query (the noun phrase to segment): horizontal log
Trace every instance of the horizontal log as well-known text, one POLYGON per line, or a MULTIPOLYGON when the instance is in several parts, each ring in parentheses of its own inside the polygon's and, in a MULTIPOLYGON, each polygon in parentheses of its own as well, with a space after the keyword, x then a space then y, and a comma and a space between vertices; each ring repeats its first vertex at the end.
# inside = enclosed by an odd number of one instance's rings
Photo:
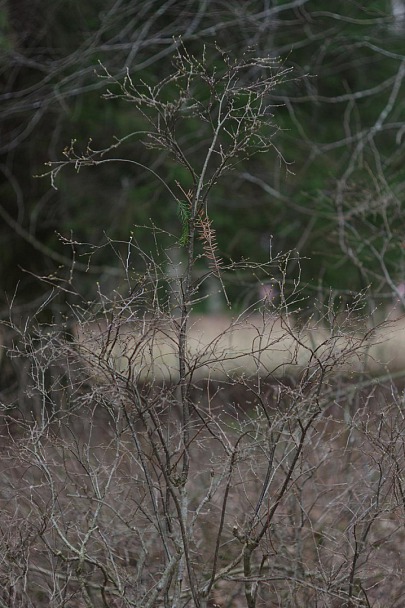
MULTIPOLYGON (((232 319, 225 316, 191 316, 188 320, 186 366, 188 379, 195 381, 208 378, 219 380, 242 375, 248 377, 258 375, 280 377, 300 374, 306 369, 310 372, 338 372, 351 373, 366 371, 375 376, 405 369, 405 323, 403 319, 396 319, 372 331, 364 326, 362 331, 343 327, 331 330, 320 324, 307 323, 301 326, 292 316, 281 317, 253 314, 232 319)), ((96 375, 115 371, 138 382, 179 382, 179 319, 154 320, 146 319, 141 321, 109 324, 102 321, 79 326, 75 332, 80 352, 96 375)))

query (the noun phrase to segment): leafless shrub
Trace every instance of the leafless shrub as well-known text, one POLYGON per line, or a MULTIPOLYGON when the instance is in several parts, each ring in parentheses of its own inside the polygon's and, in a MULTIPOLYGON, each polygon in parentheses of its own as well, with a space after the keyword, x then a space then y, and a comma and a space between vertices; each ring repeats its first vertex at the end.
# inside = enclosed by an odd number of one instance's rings
MULTIPOLYGON (((267 130, 267 94, 282 75, 269 59, 248 58, 239 64, 222 55, 225 68, 220 78, 205 62, 179 50, 174 75, 155 89, 134 83, 129 76, 107 96, 120 96, 144 112, 152 128, 145 138, 150 146, 167 149, 190 174, 193 188, 166 186, 180 214, 181 232, 179 242, 185 253, 184 274, 174 275, 145 253, 145 273, 133 281, 130 258, 136 247, 131 239, 123 262, 128 289, 101 296, 95 304, 73 308, 73 320, 64 327, 32 323, 22 329, 10 318, 16 336, 7 357, 27 361, 26 383, 14 402, 4 402, 0 501, 3 515, 0 543, 1 606, 197 607, 346 606, 385 606, 401 606, 404 600, 403 565, 400 559, 403 512, 404 423, 401 394, 369 379, 364 365, 370 331, 359 331, 357 310, 343 317, 330 306, 303 319, 289 311, 303 306, 299 280, 288 286, 283 268, 292 256, 271 259, 262 268, 250 261, 239 265, 220 260, 209 215, 209 194, 218 179, 242 157, 273 144, 274 129, 267 130), (192 313, 202 283, 213 274, 227 293, 226 273, 237 272, 268 278, 278 265, 278 303, 260 300, 257 311, 247 310, 224 326, 202 325, 192 313), (205 157, 196 164, 185 155, 176 137, 176 121, 191 115, 200 120, 209 136, 205 157), (177 301, 161 296, 161 284, 174 282, 177 301), (254 64, 258 79, 244 81, 240 74, 254 64), (197 83, 210 93, 201 99, 197 83), (201 258, 205 259, 204 274, 196 266, 201 258), (174 84, 178 97, 167 100, 174 84)), ((66 152, 68 159, 50 168, 53 179, 66 164, 82 167, 110 162, 112 149, 78 154, 72 145, 66 152)), ((73 291, 73 279, 63 285, 73 291)))
MULTIPOLYGON (((184 605, 192 601, 195 605, 250 606, 309 605, 336 606, 384 605, 384 593, 398 606, 403 602, 402 566, 398 559, 402 536, 403 500, 402 484, 403 454, 403 420, 400 395, 360 378, 347 380, 347 371, 339 372, 333 347, 319 358, 313 347, 313 361, 293 379, 225 376, 221 381, 208 378, 189 386, 188 444, 184 445, 184 427, 179 380, 140 384, 128 368, 124 372, 102 358, 92 360, 92 370, 80 350, 58 338, 53 344, 59 359, 73 370, 62 409, 56 388, 47 391, 55 400, 41 411, 43 416, 19 421, 19 432, 3 438, 2 507, 8 527, 2 531, 4 602, 56 605, 184 605), (183 470, 186 450, 188 469, 183 470)), ((37 375, 31 394, 42 400, 40 379, 37 375)), ((31 347, 30 354, 44 368, 43 358, 31 347)))

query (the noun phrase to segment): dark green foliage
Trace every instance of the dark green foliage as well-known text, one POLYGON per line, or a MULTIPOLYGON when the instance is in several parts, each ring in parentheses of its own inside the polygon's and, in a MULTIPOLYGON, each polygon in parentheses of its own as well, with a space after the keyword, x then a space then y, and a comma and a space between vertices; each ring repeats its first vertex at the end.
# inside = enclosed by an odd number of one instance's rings
MULTIPOLYGON (((22 268, 41 276, 54 272, 60 264, 56 259, 71 254, 57 235, 99 245, 107 238, 125 240, 136 225, 140 246, 149 247, 150 232, 141 226, 157 225, 177 235, 178 243, 186 245, 188 226, 188 203, 182 193, 179 202, 169 200, 163 184, 141 168, 150 167, 175 190, 178 183, 185 194, 193 185, 188 172, 170 151, 147 149, 148 138, 138 134, 148 129, 148 121, 157 118, 153 108, 142 116, 120 99, 102 99, 109 85, 99 62, 120 82, 127 69, 135 84, 159 85, 172 70, 171 56, 181 34, 187 51, 196 57, 195 71, 203 52, 212 66, 212 81, 204 80, 189 95, 207 107, 214 86, 218 92, 222 85, 217 40, 235 61, 251 46, 260 54, 281 57, 285 67, 292 67, 292 75, 268 93, 270 128, 263 123, 263 131, 277 128, 273 149, 247 162, 241 161, 211 195, 211 214, 221 256, 236 261, 244 258, 267 259, 270 240, 274 253, 297 248, 307 260, 301 274, 311 293, 317 291, 321 283, 326 289, 356 290, 371 282, 379 291, 387 291, 386 273, 395 281, 402 273, 403 251, 398 240, 404 228, 402 217, 404 170, 400 65, 405 51, 400 27, 393 27, 390 4, 379 0, 371 3, 341 2, 330 9, 321 1, 271 6, 264 2, 209 3, 209 9, 200 1, 164 3, 154 0, 137 3, 123 1, 115 11, 112 2, 55 2, 39 12, 38 3, 15 0, 0 4, 1 34, 1 81, 5 94, 0 124, 2 181, 0 188, 4 210, 0 235, 3 256, 0 277, 3 290, 12 294, 18 282, 22 299, 32 292, 34 281, 22 268), (109 164, 59 176, 56 193, 46 181, 32 178, 43 172, 43 162, 58 160, 73 137, 78 151, 85 151, 89 137, 93 148, 102 149, 133 132, 117 151, 117 157, 134 160, 138 165, 109 164), (55 251, 55 259, 46 254, 55 251)), ((197 166, 206 142, 206 123, 194 112, 185 111, 166 118, 188 158, 197 166)), ((165 99, 182 105, 175 80, 164 88, 165 99)), ((100 253, 99 263, 114 265, 109 255, 100 253)), ((242 116, 248 98, 240 96, 237 103, 242 116)), ((90 284, 88 273, 76 279, 90 284)), ((248 79, 256 76, 253 66, 248 79)))

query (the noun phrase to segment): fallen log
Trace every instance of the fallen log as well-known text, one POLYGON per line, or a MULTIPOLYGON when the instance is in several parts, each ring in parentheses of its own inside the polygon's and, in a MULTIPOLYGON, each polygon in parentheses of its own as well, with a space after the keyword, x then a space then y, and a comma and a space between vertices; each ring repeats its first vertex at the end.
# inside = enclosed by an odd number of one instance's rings
MULTIPOLYGON (((186 356, 185 361, 187 379, 193 382, 208 378, 220 380, 237 376, 283 377, 300 375, 306 370, 308 374, 336 372, 352 373, 366 370, 374 374, 384 373, 391 368, 397 370, 399 362, 394 353, 400 334, 404 339, 405 350, 405 327, 398 333, 398 327, 392 328, 393 335, 386 336, 382 331, 364 328, 363 332, 355 332, 352 327, 327 329, 323 324, 308 322, 300 325, 292 316, 283 317, 257 314, 251 314, 232 319, 226 316, 192 316, 188 319, 186 356)), ((180 376, 180 361, 179 348, 180 320, 174 319, 145 320, 109 324, 104 321, 82 324, 76 328, 76 339, 80 353, 96 375, 117 372, 123 376, 141 383, 164 382, 178 383, 180 376)))

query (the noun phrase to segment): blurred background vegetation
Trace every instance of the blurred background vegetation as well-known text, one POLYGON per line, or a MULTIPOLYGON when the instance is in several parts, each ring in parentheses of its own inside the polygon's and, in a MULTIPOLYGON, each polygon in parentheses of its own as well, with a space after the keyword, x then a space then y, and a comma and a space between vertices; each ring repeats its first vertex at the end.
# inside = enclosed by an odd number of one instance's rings
MULTIPOLYGON (((115 157, 135 160, 140 166, 112 163, 75 172, 71 167, 59 174, 53 189, 49 179, 36 177, 49 170, 44 163, 63 159, 63 151, 74 138, 77 152, 84 151, 91 137, 93 149, 107 148, 118 138, 145 129, 145 119, 123 100, 102 98, 108 87, 100 64, 118 81, 128 72, 134 82, 158 83, 172 71, 172 57, 180 38, 187 49, 198 57, 204 50, 214 66, 218 58, 217 45, 236 60, 252 48, 259 54, 276 58, 291 72, 269 94, 274 130, 274 149, 242 162, 213 190, 209 203, 221 258, 236 263, 247 258, 263 262, 282 251, 298 251, 301 258, 301 284, 309 298, 332 292, 347 302, 355 292, 370 286, 381 300, 393 298, 404 278, 405 224, 403 209, 405 178, 404 148, 405 0, 339 1, 332 4, 323 0, 108 0, 0 0, 1 113, 0 118, 0 308, 3 319, 13 299, 15 309, 25 312, 42 300, 52 278, 58 275, 62 286, 69 285, 72 249, 76 249, 75 288, 64 291, 68 306, 71 292, 78 290, 91 300, 99 282, 106 291, 119 281, 120 262, 112 247, 98 248, 88 267, 85 252, 114 240, 124 256, 131 233, 145 253, 155 246, 149 230, 141 226, 154 225, 180 237, 181 227, 175 203, 167 199, 165 187, 140 165, 148 166, 173 187, 177 181, 186 192, 189 185, 185 170, 167 154, 145 148, 140 137, 131 137, 120 146, 115 157)), ((191 118, 182 122, 179 136, 183 148, 196 163, 205 145, 203 125, 191 118)), ((257 288, 239 276, 237 285, 230 285, 230 294, 247 304, 257 288)), ((286 284, 297 276, 296 262, 287 267, 286 284)), ((168 236, 162 235, 161 247, 171 244, 168 236)))

